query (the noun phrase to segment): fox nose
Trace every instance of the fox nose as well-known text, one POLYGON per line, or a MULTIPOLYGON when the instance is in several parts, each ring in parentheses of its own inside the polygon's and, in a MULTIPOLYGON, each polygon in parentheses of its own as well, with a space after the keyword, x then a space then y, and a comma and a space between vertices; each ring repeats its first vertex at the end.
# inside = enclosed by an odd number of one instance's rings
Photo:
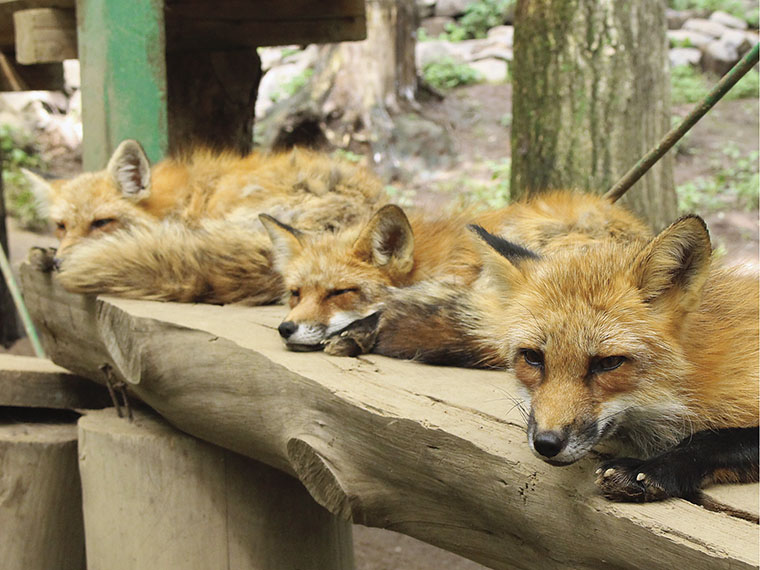
POLYGON ((60 270, 61 268, 62 260, 61 258, 57 256, 53 258, 52 264, 54 269, 56 270, 60 270))
POLYGON ((554 431, 544 431, 535 434, 533 441, 534 448, 539 454, 547 458, 555 457, 563 448, 566 442, 558 432, 554 431))
POLYGON ((279 325, 278 330, 279 333, 282 338, 287 339, 295 332, 297 328, 297 323, 290 321, 284 321, 279 325))

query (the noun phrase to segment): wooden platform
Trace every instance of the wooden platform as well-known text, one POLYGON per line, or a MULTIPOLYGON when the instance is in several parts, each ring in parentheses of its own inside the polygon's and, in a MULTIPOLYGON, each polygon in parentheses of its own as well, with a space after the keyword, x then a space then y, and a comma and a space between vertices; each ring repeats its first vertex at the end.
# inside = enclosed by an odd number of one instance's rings
MULTIPOLYGON (((71 295, 62 290, 49 275, 22 267, 23 292, 53 362, 102 383, 101 365, 108 362, 133 393, 183 431, 265 463, 299 478, 315 499, 333 513, 357 523, 386 528, 413 536, 494 568, 633 568, 746 569, 758 567, 759 526, 679 500, 650 505, 612 504, 597 495, 593 483, 594 458, 563 468, 554 468, 534 457, 526 444, 522 420, 512 405, 516 381, 506 373, 430 367, 372 356, 355 359, 332 358, 320 353, 301 354, 284 351, 275 329, 286 310, 282 307, 247 308, 232 306, 184 305, 71 295)), ((724 488, 732 503, 757 512, 758 485, 724 488)))

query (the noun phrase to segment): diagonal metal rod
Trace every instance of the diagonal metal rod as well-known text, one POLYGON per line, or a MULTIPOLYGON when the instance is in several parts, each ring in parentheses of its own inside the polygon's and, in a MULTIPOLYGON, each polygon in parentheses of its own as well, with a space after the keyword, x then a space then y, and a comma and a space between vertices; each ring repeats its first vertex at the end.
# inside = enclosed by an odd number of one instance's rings
POLYGON ((760 43, 758 43, 725 75, 721 79, 696 107, 675 127, 669 131, 656 147, 651 150, 632 167, 604 196, 612 202, 616 201, 635 183, 680 139, 758 62, 759 57, 760 43))

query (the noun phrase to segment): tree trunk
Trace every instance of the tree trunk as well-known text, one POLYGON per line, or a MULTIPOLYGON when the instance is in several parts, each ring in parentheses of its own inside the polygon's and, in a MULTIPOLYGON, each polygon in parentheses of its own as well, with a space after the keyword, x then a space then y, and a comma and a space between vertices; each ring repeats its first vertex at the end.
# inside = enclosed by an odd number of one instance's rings
MULTIPOLYGON (((555 188, 576 187, 601 192, 607 190, 647 151, 657 143, 670 127, 670 96, 664 2, 657 0, 518 0, 516 9, 512 146, 512 187, 514 196, 555 188)), ((673 182, 673 157, 667 154, 622 200, 657 229, 667 225, 676 217, 677 205, 673 182)))
POLYGON ((321 47, 314 72, 307 86, 293 97, 275 106, 263 123, 262 145, 276 148, 285 148, 295 145, 321 146, 328 142, 339 147, 347 147, 353 142, 369 146, 377 162, 392 163, 398 140, 393 136, 397 121, 403 113, 416 110, 417 81, 415 63, 415 31, 417 27, 417 16, 414 2, 399 0, 368 0, 366 5, 367 39, 361 42, 346 42, 321 47))

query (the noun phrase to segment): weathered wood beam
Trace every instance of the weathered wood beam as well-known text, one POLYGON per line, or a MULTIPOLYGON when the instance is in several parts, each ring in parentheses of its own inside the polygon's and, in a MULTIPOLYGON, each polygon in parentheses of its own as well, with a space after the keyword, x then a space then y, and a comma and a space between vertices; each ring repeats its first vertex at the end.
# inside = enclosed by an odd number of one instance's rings
POLYGON ((41 570, 45 569, 78 570, 85 568, 84 532, 82 516, 80 482, 77 466, 77 429, 75 423, 51 423, 8 421, 0 415, 0 530, 0 567, 4 570, 41 570))
POLYGON ((62 9, 40 8, 35 9, 16 11, 14 15, 16 58, 19 63, 24 65, 42 63, 60 62, 66 59, 77 59, 76 17, 73 9, 62 9))
POLYGON ((103 388, 56 365, 46 359, 5 354, 0 354, 0 406, 28 407, 62 409, 71 409, 102 408, 111 404, 107 392, 103 388))
POLYGON ((88 567, 115 570, 142 568, 154 570, 258 569, 353 570, 353 553, 350 524, 333 516, 313 500, 298 481, 275 469, 179 432, 151 413, 137 411, 133 422, 118 417, 112 408, 89 413, 79 421, 79 451, 88 567))
POLYGON ((15 38, 13 14, 18 11, 39 8, 54 8, 73 9, 77 0, 0 0, 0 51, 13 51, 15 44, 15 38))
POLYGON ((232 306, 186 305, 76 296, 64 292, 51 277, 24 266, 21 273, 26 300, 44 338, 46 351, 56 363, 101 382, 100 365, 108 361, 138 396, 181 430, 298 476, 316 500, 332 512, 361 524, 386 528, 408 534, 494 568, 633 568, 748 569, 758 566, 758 526, 678 500, 646 505, 609 503, 598 495, 592 482, 595 463, 592 457, 562 469, 554 468, 534 457, 525 443, 524 424, 511 399, 516 392, 515 379, 507 373, 424 366, 372 356, 355 359, 332 358, 320 353, 302 354, 284 351, 275 329, 286 309, 279 307, 247 308, 232 306))

